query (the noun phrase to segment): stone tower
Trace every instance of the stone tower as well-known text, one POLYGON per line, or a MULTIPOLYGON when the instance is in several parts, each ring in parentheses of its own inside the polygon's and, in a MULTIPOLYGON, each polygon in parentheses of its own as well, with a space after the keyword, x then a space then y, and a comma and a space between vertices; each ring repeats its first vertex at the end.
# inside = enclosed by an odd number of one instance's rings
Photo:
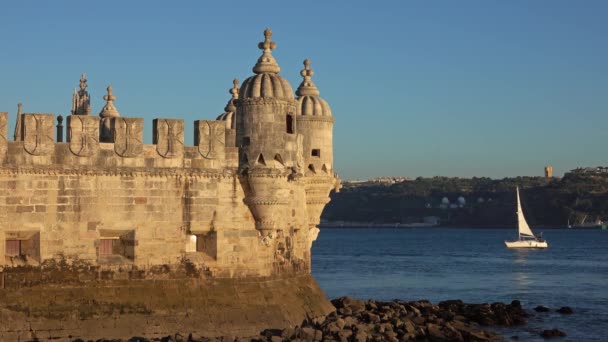
POLYGON ((546 165, 544 169, 545 178, 552 178, 553 176, 553 169, 551 165, 546 165))
POLYGON ((298 104, 296 120, 298 124, 298 132, 303 136, 302 147, 303 165, 305 177, 303 178, 306 194, 306 204, 308 215, 308 221, 311 229, 315 229, 320 222, 320 216, 325 206, 329 201, 329 192, 335 187, 336 179, 333 172, 333 124, 334 120, 328 103, 320 97, 320 93, 312 80, 313 72, 310 67, 310 60, 306 59, 304 63, 304 68, 301 72, 303 79, 296 92, 298 104))
POLYGON ((294 98, 292 87, 287 80, 278 75, 280 68, 271 52, 277 45, 270 40, 272 33, 270 29, 264 30, 265 40, 257 45, 263 52, 253 69, 254 75, 246 79, 243 83, 236 102, 236 142, 239 149, 239 170, 242 181, 247 189, 245 201, 254 215, 256 228, 265 236, 276 229, 284 228, 284 218, 290 195, 288 183, 291 176, 300 172, 300 166, 297 162, 298 137, 296 127, 296 117, 297 103, 294 98))
POLYGON ((79 85, 80 90, 74 90, 72 104, 71 115, 90 115, 91 111, 90 100, 90 96, 87 90, 86 91, 87 86, 87 82, 86 75, 83 73, 80 80, 79 85))

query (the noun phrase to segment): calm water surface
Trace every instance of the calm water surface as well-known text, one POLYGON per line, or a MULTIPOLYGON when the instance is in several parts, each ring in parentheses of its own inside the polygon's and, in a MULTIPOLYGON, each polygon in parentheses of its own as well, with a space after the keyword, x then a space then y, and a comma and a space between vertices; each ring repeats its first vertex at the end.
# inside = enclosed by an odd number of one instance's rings
POLYGON ((313 244, 313 274, 330 299, 346 295, 366 299, 370 298, 384 300, 396 299, 413 300, 427 299, 433 302, 449 299, 461 299, 469 303, 508 302, 518 298, 529 312, 538 304, 554 309, 568 305, 576 311, 572 316, 553 313, 535 314, 526 326, 499 331, 508 337, 515 335, 526 341, 544 341, 538 336, 539 330, 558 327, 570 336, 560 341, 608 341, 608 231, 595 230, 551 229, 544 232, 550 248, 543 250, 506 249, 504 239, 514 239, 515 230, 495 229, 416 228, 384 229, 325 229, 321 230, 318 240, 313 244))

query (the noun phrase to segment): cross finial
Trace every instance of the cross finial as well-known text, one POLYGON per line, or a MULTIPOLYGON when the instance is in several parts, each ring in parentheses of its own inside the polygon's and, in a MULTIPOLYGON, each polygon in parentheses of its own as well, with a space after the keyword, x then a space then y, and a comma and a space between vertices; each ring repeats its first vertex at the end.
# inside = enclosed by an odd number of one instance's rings
POLYGON ((272 32, 270 28, 266 28, 264 32, 265 39, 264 42, 260 42, 258 46, 258 48, 267 52, 276 48, 276 43, 271 41, 270 39, 272 35, 272 32))
POLYGON ((303 77, 308 80, 312 77, 314 73, 312 69, 310 69, 310 65, 311 63, 309 59, 305 59, 303 63, 304 65, 304 69, 302 69, 300 73, 302 77, 303 77))
POLYGON ((276 48, 276 43, 270 40, 272 35, 272 31, 267 27, 264 32, 265 39, 264 42, 260 42, 258 45, 259 49, 263 50, 263 54, 260 57, 257 62, 253 69, 254 73, 258 74, 265 73, 278 73, 280 70, 280 68, 272 55, 271 51, 276 48))
POLYGON ((112 93, 112 87, 111 85, 107 87, 107 94, 102 98, 108 102, 111 102, 115 100, 116 100, 116 98, 112 93))
POLYGON ((319 91, 314 83, 311 79, 314 73, 310 66, 311 63, 309 59, 305 59, 303 63, 305 68, 301 70, 300 75, 304 78, 302 82, 299 86, 296 92, 297 96, 308 96, 310 95, 315 96, 319 96, 319 91))
POLYGON ((87 87, 87 81, 85 73, 83 73, 81 74, 80 85, 80 89, 84 91, 87 87))

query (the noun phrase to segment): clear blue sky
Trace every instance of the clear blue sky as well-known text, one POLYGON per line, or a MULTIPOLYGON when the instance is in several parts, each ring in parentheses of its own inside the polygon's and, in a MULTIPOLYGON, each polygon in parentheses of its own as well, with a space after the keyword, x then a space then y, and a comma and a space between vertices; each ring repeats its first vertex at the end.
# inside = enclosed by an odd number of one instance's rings
POLYGON ((87 73, 94 115, 100 111, 106 86, 111 84, 118 99, 115 103, 122 116, 145 117, 146 142, 150 143, 153 117, 182 117, 187 122, 186 144, 192 144, 192 122, 197 119, 213 119, 224 110, 232 78, 246 79, 260 53, 257 47, 265 27, 271 27, 278 46, 274 54, 282 69, 281 74, 297 88, 303 58, 310 58, 321 95, 330 103, 335 117, 335 168, 344 179, 384 176, 491 176, 540 175, 545 164, 552 164, 557 174, 579 166, 608 165, 608 1, 526 1, 302 1, 281 1, 210 2, 196 1, 3 1, 0 13, 0 111, 11 112, 11 137, 17 102, 23 102, 25 112, 69 113, 72 93, 82 71, 87 73))

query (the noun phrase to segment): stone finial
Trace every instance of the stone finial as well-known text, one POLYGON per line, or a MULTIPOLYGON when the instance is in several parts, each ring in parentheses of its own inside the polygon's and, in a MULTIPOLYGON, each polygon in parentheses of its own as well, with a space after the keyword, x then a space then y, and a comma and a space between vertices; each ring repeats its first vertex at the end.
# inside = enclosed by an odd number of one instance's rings
POLYGON ((234 113, 236 111, 236 107, 234 102, 238 99, 238 94, 239 90, 238 86, 239 84, 239 80, 235 78, 233 81, 233 88, 230 89, 229 92, 232 96, 225 108, 224 107, 225 112, 230 112, 234 113))
POLYGON ((268 28, 264 31, 265 41, 258 44, 259 49, 263 50, 263 53, 258 60, 256 64, 253 69, 253 72, 257 74, 266 73, 278 73, 281 69, 272 55, 271 51, 276 48, 276 43, 271 41, 272 31, 268 28))
POLYGON ((82 72, 81 77, 79 84, 81 91, 85 90, 87 87, 87 81, 85 73, 83 73, 82 72))
POLYGON ((18 103, 16 123, 14 133, 14 141, 21 141, 22 139, 22 103, 18 103))
POLYGON ((71 113, 74 115, 89 115, 91 110, 90 105, 90 96, 86 89, 87 87, 87 81, 85 73, 82 73, 80 78, 79 85, 80 90, 74 90, 73 97, 72 108, 71 113))
POLYGON ((302 82, 296 91, 297 96, 318 96, 320 93, 316 86, 312 81, 312 77, 314 73, 310 66, 310 60, 305 58, 304 63, 304 69, 301 70, 300 75, 304 78, 302 82))
POLYGON ((103 96, 103 99, 107 102, 100 113, 99 116, 103 118, 110 117, 119 117, 120 115, 112 102, 116 100, 116 98, 113 94, 113 90, 111 85, 107 87, 107 94, 103 96))

